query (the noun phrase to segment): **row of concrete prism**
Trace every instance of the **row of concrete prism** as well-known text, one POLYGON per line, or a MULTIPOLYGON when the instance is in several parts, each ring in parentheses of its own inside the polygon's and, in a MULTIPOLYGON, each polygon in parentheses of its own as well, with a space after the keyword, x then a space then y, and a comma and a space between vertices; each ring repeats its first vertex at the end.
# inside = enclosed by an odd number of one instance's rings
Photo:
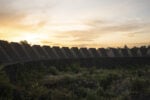
POLYGON ((22 43, 22 44, 14 42, 10 42, 10 43, 6 41, 0 40, 0 63, 3 64, 18 62, 38 61, 41 60, 51 60, 68 59, 81 59, 98 58, 102 58, 107 57, 111 58, 118 57, 150 57, 150 47, 145 47, 145 46, 137 48, 138 47, 130 48, 130 49, 126 47, 127 48, 106 48, 108 49, 102 48, 97 48, 99 49, 91 48, 80 48, 74 47, 70 48, 66 47, 62 47, 62 48, 55 46, 52 47, 48 46, 32 45, 32 46, 26 43, 22 43))

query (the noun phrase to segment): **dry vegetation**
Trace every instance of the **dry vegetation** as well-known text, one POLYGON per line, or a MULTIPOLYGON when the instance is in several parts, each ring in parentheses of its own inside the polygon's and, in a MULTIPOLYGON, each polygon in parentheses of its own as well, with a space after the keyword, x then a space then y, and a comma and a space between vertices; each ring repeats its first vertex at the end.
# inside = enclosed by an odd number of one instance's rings
POLYGON ((99 68, 93 67, 89 68, 83 67, 77 64, 72 64, 74 65, 64 67, 64 68, 53 66, 46 66, 42 64, 37 66, 29 65, 24 65, 10 66, 15 68, 13 69, 15 70, 11 70, 8 68, 1 68, 0 73, 0 100, 149 100, 150 96, 150 78, 149 80, 150 74, 150 66, 148 65, 139 66, 117 67, 109 69, 107 68, 99 68))

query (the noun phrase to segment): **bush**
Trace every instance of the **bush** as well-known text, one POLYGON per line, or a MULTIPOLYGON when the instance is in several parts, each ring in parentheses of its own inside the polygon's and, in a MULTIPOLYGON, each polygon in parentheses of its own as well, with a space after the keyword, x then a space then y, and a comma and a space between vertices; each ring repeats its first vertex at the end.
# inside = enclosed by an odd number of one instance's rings
POLYGON ((3 69, 3 66, 0 66, 0 100, 11 100, 13 96, 12 92, 13 94, 13 86, 11 85, 7 76, 3 69))
POLYGON ((53 75, 58 75, 59 73, 58 69, 56 67, 52 66, 51 65, 48 69, 48 73, 52 74, 53 75))
POLYGON ((147 80, 139 78, 136 78, 132 80, 131 83, 131 93, 130 94, 132 99, 135 100, 149 100, 146 98, 150 98, 150 87, 149 83, 150 85, 150 80, 147 80))
POLYGON ((51 91, 51 100, 72 100, 72 93, 66 89, 62 88, 60 89, 56 89, 51 91))
POLYGON ((7 75, 6 73, 1 66, 0 71, 0 100, 149 100, 146 98, 150 98, 150 86, 149 73, 150 71, 148 67, 144 68, 146 67, 122 68, 106 69, 98 69, 94 67, 87 68, 83 68, 78 65, 79 64, 74 64, 70 66, 64 66, 66 67, 60 69, 54 66, 48 68, 42 64, 41 63, 38 67, 36 63, 36 66, 35 66, 31 64, 27 65, 22 64, 18 65, 14 65, 10 67, 7 67, 7 75), (12 76, 13 81, 9 81, 12 76))

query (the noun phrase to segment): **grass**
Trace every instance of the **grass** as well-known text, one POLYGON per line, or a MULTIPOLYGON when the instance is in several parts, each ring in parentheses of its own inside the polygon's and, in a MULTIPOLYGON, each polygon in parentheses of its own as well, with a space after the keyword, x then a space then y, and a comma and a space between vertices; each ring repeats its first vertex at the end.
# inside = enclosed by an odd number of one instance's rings
POLYGON ((77 64, 75 64, 62 68, 54 66, 47 66, 42 64, 40 65, 23 65, 11 66, 11 68, 1 68, 0 71, 0 100, 149 100, 150 96, 150 78, 149 80, 150 74, 150 65, 134 66, 123 67, 107 68, 86 67, 81 66, 77 64))

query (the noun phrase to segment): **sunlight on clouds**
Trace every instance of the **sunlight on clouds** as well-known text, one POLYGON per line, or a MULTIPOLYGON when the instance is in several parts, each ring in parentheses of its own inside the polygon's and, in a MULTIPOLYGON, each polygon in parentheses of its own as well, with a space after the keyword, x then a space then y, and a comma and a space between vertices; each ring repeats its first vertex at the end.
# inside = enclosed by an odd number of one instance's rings
POLYGON ((87 30, 89 27, 85 25, 67 25, 63 24, 65 25, 58 25, 54 26, 56 25, 52 26, 46 28, 50 30, 53 31, 51 30, 56 31, 61 31, 61 32, 65 31, 78 30, 87 30))
POLYGON ((43 40, 46 39, 46 35, 38 35, 40 34, 36 35, 38 34, 29 33, 24 35, 23 35, 21 40, 27 40, 28 42, 35 43, 39 43, 39 40, 43 40))
POLYGON ((31 1, 23 0, 0 0, 0 39, 11 41, 16 41, 18 42, 26 39, 29 43, 33 44, 50 45, 67 46, 72 47, 70 46, 87 47, 96 47, 119 46, 123 46, 124 44, 128 44, 141 45, 141 43, 146 44, 150 43, 150 21, 149 19, 150 15, 149 11, 150 7, 150 2, 147 0, 139 1, 141 0, 128 0, 124 1, 120 0, 35 0, 31 1))

